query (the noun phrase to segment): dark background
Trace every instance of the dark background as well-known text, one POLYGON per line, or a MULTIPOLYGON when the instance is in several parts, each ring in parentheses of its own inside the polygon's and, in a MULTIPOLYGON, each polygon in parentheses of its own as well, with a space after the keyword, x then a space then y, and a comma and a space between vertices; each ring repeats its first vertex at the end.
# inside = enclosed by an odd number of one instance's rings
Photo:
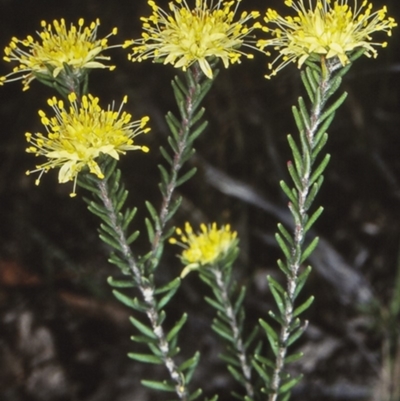
MULTIPOLYGON (((21 93, 21 82, 6 84, 0 91, 0 401, 93 401, 162 400, 166 396, 141 388, 140 379, 164 378, 165 370, 149 365, 142 366, 126 357, 127 352, 141 349, 128 339, 135 331, 128 321, 130 313, 113 299, 105 279, 119 272, 106 262, 108 250, 97 237, 97 220, 86 210, 81 189, 75 199, 69 199, 71 185, 58 185, 56 170, 44 176, 39 187, 24 173, 36 163, 31 154, 26 154, 24 133, 42 131, 37 112, 54 93, 34 80, 29 91, 21 93)), ((325 175, 325 183, 314 205, 324 205, 325 212, 314 228, 322 240, 311 261, 314 269, 303 293, 317 296, 314 305, 306 312, 311 326, 297 346, 305 352, 304 358, 292 368, 294 373, 304 372, 305 378, 294 392, 293 400, 385 401, 390 385, 399 386, 397 374, 392 382, 388 379, 390 362, 400 371, 400 358, 388 344, 397 342, 398 320, 390 324, 388 307, 394 294, 400 236, 400 131, 400 55, 399 32, 397 27, 387 49, 380 49, 377 60, 360 59, 345 78, 343 88, 349 95, 329 130, 330 139, 325 149, 333 156, 325 175)), ((241 254, 235 272, 238 281, 249 286, 247 301, 249 327, 260 317, 267 318, 268 310, 275 307, 265 281, 266 274, 282 279, 275 260, 281 256, 274 239, 277 222, 288 217, 285 198, 279 188, 279 180, 287 179, 286 162, 290 157, 285 134, 296 132, 290 112, 291 107, 304 92, 295 66, 289 66, 271 81, 264 80, 267 59, 259 56, 222 71, 204 102, 209 127, 196 142, 197 155, 191 162, 200 170, 193 179, 178 190, 185 201, 173 224, 180 225, 189 218, 193 225, 203 222, 231 223, 240 235, 241 254)), ((143 233, 136 245, 137 252, 143 253, 148 247, 143 222, 146 213, 143 200, 148 199, 159 206, 158 180, 159 146, 166 143, 168 132, 164 117, 168 110, 177 111, 169 83, 177 71, 172 67, 148 63, 135 65, 127 61, 125 51, 117 49, 108 52, 117 68, 113 73, 97 70, 90 74, 90 91, 101 98, 103 106, 128 94, 130 100, 127 107, 136 119, 150 114, 152 132, 137 139, 151 148, 151 153, 132 152, 119 163, 130 194, 129 202, 139 208, 136 225, 143 233)), ((13 35, 22 39, 40 28, 40 21, 63 17, 70 23, 83 16, 87 22, 101 18, 100 36, 104 36, 117 26, 120 33, 109 42, 116 43, 140 36, 139 17, 150 13, 146 1, 36 1, 0 0, 0 47, 4 49, 13 35)), ((167 326, 187 311, 191 316, 182 334, 182 355, 189 356, 198 348, 203 355, 192 386, 202 385, 208 396, 219 392, 221 400, 230 400, 229 390, 235 387, 217 355, 223 348, 209 328, 213 313, 202 299, 207 290, 193 273, 184 282, 168 311, 167 326)), ((158 272, 161 283, 179 274, 181 267, 173 249, 168 249, 158 272)), ((268 7, 281 8, 283 1, 247 1, 241 7, 263 11, 268 7)), ((400 20, 399 4, 394 1, 378 1, 373 2, 375 9, 387 4, 390 15, 400 20)), ((1 62, 0 76, 12 70, 9 63, 1 62)))

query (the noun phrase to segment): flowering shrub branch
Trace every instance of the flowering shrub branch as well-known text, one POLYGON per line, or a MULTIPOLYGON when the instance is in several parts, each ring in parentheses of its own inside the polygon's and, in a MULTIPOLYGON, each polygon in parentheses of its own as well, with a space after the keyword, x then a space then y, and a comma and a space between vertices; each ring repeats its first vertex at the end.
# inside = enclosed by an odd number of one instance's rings
MULTIPOLYGON (((288 364, 302 357, 301 353, 291 353, 291 345, 300 338, 307 326, 307 321, 299 319, 315 299, 311 296, 298 306, 297 299, 311 271, 304 263, 318 245, 318 238, 308 238, 307 233, 322 214, 323 208, 313 209, 313 203, 323 183, 323 174, 331 156, 322 152, 328 139, 327 131, 347 94, 336 97, 343 77, 356 59, 362 55, 377 57, 376 47, 385 47, 387 42, 372 42, 372 33, 383 32, 389 36, 398 23, 387 15, 386 7, 374 12, 368 0, 353 9, 347 0, 310 0, 307 7, 302 0, 285 0, 294 15, 281 17, 275 10, 267 9, 263 25, 257 21, 259 11, 243 11, 238 17, 238 8, 242 0, 196 0, 192 9, 186 0, 171 0, 168 13, 150 0, 151 16, 141 18, 143 31, 140 39, 126 41, 123 45, 108 46, 108 38, 118 32, 116 28, 102 40, 97 38, 99 19, 86 27, 83 18, 68 27, 63 19, 52 24, 42 22, 38 41, 30 36, 23 40, 13 38, 5 50, 4 61, 18 63, 12 72, 0 78, 0 85, 22 79, 23 90, 27 90, 34 79, 55 89, 65 100, 53 97, 47 101, 55 116, 40 110, 38 114, 47 133, 27 133, 27 152, 46 159, 27 173, 38 172, 37 185, 44 173, 58 168, 58 183, 74 182, 71 197, 76 195, 76 185, 90 192, 91 197, 84 198, 90 211, 100 219, 99 237, 112 249, 109 261, 120 269, 124 279, 107 279, 117 300, 146 318, 130 317, 137 332, 131 340, 148 345, 147 353, 130 352, 128 357, 142 363, 164 365, 169 377, 163 381, 143 380, 142 384, 154 390, 174 393, 178 400, 191 401, 200 397, 203 389, 190 390, 190 384, 200 359, 200 353, 195 351, 192 357, 178 364, 178 337, 187 319, 186 313, 169 330, 165 330, 166 308, 179 288, 182 278, 191 271, 197 271, 200 277, 211 289, 214 297, 205 299, 218 312, 211 327, 227 345, 222 357, 234 379, 243 386, 243 394, 233 393, 241 401, 287 401, 301 376, 291 377, 287 370, 288 364), (269 65, 269 79, 293 61, 302 69, 300 75, 309 100, 300 98, 292 110, 300 138, 287 137, 293 159, 287 165, 292 184, 281 182, 281 188, 288 198, 294 225, 292 233, 279 223, 276 239, 285 258, 277 262, 287 281, 284 286, 271 277, 266 277, 278 312, 268 312, 274 323, 258 319, 265 335, 260 338, 258 325, 247 335, 244 304, 245 286, 237 292, 231 270, 239 252, 237 235, 229 226, 203 225, 197 234, 187 222, 183 230, 168 226, 181 204, 181 198, 175 196, 175 189, 195 175, 195 167, 182 173, 183 166, 194 153, 194 141, 207 127, 201 102, 211 88, 217 74, 216 65, 220 60, 225 67, 254 57, 253 50, 268 56, 267 48, 271 48, 279 53, 269 65), (149 59, 183 70, 185 80, 175 77, 172 86, 180 117, 168 113, 166 118, 171 134, 168 138, 169 149, 159 149, 168 167, 160 165, 161 207, 145 202, 150 217, 145 219, 149 243, 148 252, 137 256, 131 247, 140 234, 130 226, 138 210, 125 206, 128 195, 117 166, 120 156, 131 150, 149 151, 148 146, 135 144, 137 135, 149 132, 147 116, 133 122, 131 114, 122 110, 127 101, 126 96, 117 111, 113 104, 106 109, 101 108, 99 98, 88 92, 88 72, 95 68, 113 70, 115 66, 103 64, 110 59, 102 53, 113 47, 131 48, 129 60, 139 62, 149 59), (185 266, 181 275, 160 287, 156 285, 155 275, 168 240, 185 248, 179 257, 185 266), (256 34, 262 32, 269 37, 257 39, 256 34), (264 350, 267 343, 272 354, 264 350), (178 239, 171 237, 174 231, 178 239)), ((398 302, 394 298, 393 317, 398 315, 398 302)))

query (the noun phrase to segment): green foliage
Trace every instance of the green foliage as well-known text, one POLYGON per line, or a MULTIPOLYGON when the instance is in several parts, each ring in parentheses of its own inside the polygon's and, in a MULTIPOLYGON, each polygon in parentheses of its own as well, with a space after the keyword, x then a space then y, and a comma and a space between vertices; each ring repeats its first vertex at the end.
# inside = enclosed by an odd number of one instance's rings
POLYGON ((245 312, 243 304, 245 298, 246 290, 245 285, 238 289, 235 282, 232 279, 232 266, 238 255, 238 251, 237 247, 233 247, 230 253, 218 265, 212 266, 206 266, 199 269, 199 275, 202 281, 208 285, 212 291, 214 297, 205 297, 206 302, 216 310, 216 315, 211 326, 214 332, 218 334, 221 339, 226 345, 225 352, 219 356, 226 364, 228 370, 232 376, 244 389, 244 394, 240 394, 233 392, 231 395, 240 400, 252 400, 257 399, 257 392, 256 385, 252 376, 252 367, 250 359, 250 355, 258 350, 260 345, 255 342, 258 331, 257 327, 246 337, 244 333, 245 317, 245 312))
POLYGON ((180 174, 184 163, 194 154, 193 141, 206 129, 207 123, 201 121, 205 110, 199 107, 201 101, 212 85, 212 80, 204 79, 195 67, 185 73, 186 82, 177 77, 171 82, 180 114, 180 119, 168 112, 166 119, 172 135, 167 139, 171 150, 159 149, 168 166, 159 165, 161 180, 159 185, 162 196, 162 204, 159 211, 150 201, 145 204, 149 215, 145 222, 150 249, 146 254, 135 257, 130 247, 139 236, 139 232, 130 230, 130 225, 136 213, 136 209, 130 209, 124 206, 129 194, 121 182, 121 173, 116 167, 116 160, 105 156, 101 162, 105 177, 101 180, 90 174, 79 175, 79 185, 92 193, 92 199, 85 198, 89 210, 101 219, 99 236, 112 250, 109 261, 120 269, 123 275, 128 277, 124 280, 109 278, 108 283, 114 288, 113 293, 120 302, 136 312, 129 320, 138 334, 131 337, 132 341, 147 345, 148 352, 132 352, 127 355, 138 362, 167 366, 170 378, 162 381, 143 380, 142 385, 160 391, 175 392, 179 399, 196 400, 201 394, 201 389, 189 392, 188 387, 200 357, 198 353, 176 366, 174 358, 179 354, 178 337, 187 319, 186 313, 165 333, 164 322, 167 316, 164 310, 180 286, 180 279, 177 278, 157 288, 153 275, 162 257, 165 240, 169 238, 174 228, 166 229, 166 224, 175 214, 181 203, 181 198, 174 199, 174 190, 195 175, 196 169, 192 168, 180 174), (140 296, 124 292, 133 288, 139 290, 140 296), (147 319, 142 319, 141 314, 147 315, 147 319))
POLYGON ((300 75, 311 107, 300 97, 297 105, 292 108, 294 118, 299 134, 298 142, 289 134, 287 138, 294 159, 287 164, 293 186, 281 181, 280 186, 289 199, 289 207, 294 223, 294 229, 292 233, 281 224, 278 223, 277 242, 284 256, 284 260, 278 260, 278 266, 286 277, 286 289, 272 277, 267 277, 269 287, 277 308, 277 312, 270 311, 269 315, 278 325, 278 329, 261 318, 260 322, 273 354, 273 358, 255 353, 253 361, 253 366, 264 384, 264 392, 269 394, 269 401, 281 401, 289 399, 292 388, 300 381, 301 377, 290 377, 285 371, 286 365, 300 358, 300 353, 290 354, 288 348, 300 338, 307 326, 307 322, 301 323, 300 317, 312 304, 314 297, 310 297, 297 307, 295 302, 311 271, 310 266, 303 270, 302 266, 318 245, 318 238, 307 239, 307 234, 323 212, 322 206, 308 214, 323 183, 323 173, 330 160, 330 155, 320 156, 328 138, 326 131, 333 120, 336 111, 346 99, 346 93, 331 101, 332 97, 340 87, 344 73, 342 69, 335 73, 333 65, 321 59, 320 65, 314 61, 307 63, 307 68, 300 75))

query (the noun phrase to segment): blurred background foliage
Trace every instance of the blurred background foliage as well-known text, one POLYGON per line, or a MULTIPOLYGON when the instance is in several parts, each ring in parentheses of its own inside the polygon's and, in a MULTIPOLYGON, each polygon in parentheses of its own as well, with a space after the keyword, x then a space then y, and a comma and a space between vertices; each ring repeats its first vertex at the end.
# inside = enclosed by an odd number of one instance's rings
MULTIPOLYGON (((69 199, 70 184, 57 184, 57 174, 54 170, 43 178, 39 187, 24 173, 36 163, 32 155, 26 154, 24 133, 42 130, 37 112, 54 92, 35 81, 25 94, 19 81, 0 87, 0 399, 6 401, 90 401, 161 400, 161 396, 140 387, 140 378, 163 377, 163 370, 129 360, 125 354, 138 346, 128 340, 133 329, 128 322, 129 312, 113 299, 105 279, 118 271, 107 263, 108 250, 97 237, 97 220, 87 212, 80 189, 77 198, 69 199)), ((311 325, 298 347, 305 351, 305 357, 291 368, 296 372, 302 371, 306 377, 293 393, 293 401, 331 400, 354 401, 398 400, 400 371, 399 326, 400 284, 394 285, 400 258, 400 44, 398 27, 385 50, 381 49, 377 60, 359 59, 345 79, 342 87, 349 95, 329 131, 328 151, 332 156, 317 203, 326 209, 314 230, 323 240, 311 260, 314 270, 304 292, 316 295, 316 301, 307 314, 311 325)), ((222 68, 213 88, 204 101, 209 127, 196 143, 197 154, 191 163, 200 169, 192 180, 179 189, 185 201, 173 224, 209 222, 229 223, 239 232, 241 255, 236 267, 236 279, 249 286, 247 301, 249 328, 273 306, 265 278, 266 274, 282 279, 275 260, 280 256, 274 238, 277 222, 287 220, 286 200, 277 183, 287 176, 286 163, 290 156, 285 134, 296 132, 290 109, 298 97, 304 95, 298 70, 291 65, 270 81, 264 79, 267 59, 258 55, 254 61, 247 60, 226 70, 222 68)), ((135 223, 144 234, 135 244, 139 253, 148 246, 143 221, 146 214, 144 202, 148 198, 155 205, 160 204, 158 165, 162 160, 157 148, 166 142, 168 131, 164 118, 168 110, 176 110, 169 81, 179 72, 172 67, 149 63, 131 64, 121 48, 108 51, 117 68, 113 73, 97 70, 90 74, 90 92, 100 97, 103 107, 114 100, 118 103, 126 93, 129 97, 127 108, 135 119, 150 114, 152 132, 137 139, 151 148, 150 154, 135 152, 121 159, 120 165, 132 204, 140 209, 135 223)), ((139 17, 150 13, 146 0, 71 0, 67 2, 0 0, 0 47, 4 49, 13 35, 22 38, 39 30, 41 20, 66 19, 68 24, 83 16, 87 22, 101 18, 100 36, 105 36, 117 25, 120 34, 110 39, 114 43, 141 36, 139 17)), ((172 323, 185 311, 191 315, 181 340, 184 355, 191 355, 195 348, 201 351, 202 358, 195 380, 209 394, 220 393, 220 400, 230 400, 229 390, 234 384, 217 356, 222 346, 209 327, 214 312, 202 301, 206 290, 195 273, 186 277, 168 313, 172 323)), ((182 268, 175 254, 178 250, 172 246, 165 251, 164 263, 158 271, 160 283, 172 279, 182 268)), ((283 0, 245 0, 241 7, 263 11, 268 7, 283 9, 283 0)), ((394 0, 375 0, 374 7, 388 6, 389 14, 400 21, 400 5, 394 0)), ((0 76, 10 71, 11 64, 1 62, 0 76)))

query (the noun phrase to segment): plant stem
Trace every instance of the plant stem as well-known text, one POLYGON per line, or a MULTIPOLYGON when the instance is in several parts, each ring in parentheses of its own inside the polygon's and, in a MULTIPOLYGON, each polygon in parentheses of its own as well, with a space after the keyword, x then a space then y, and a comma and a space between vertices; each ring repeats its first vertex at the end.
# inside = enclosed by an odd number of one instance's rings
MULTIPOLYGON (((295 295, 297 287, 297 280, 301 262, 305 237, 305 227, 307 222, 308 216, 305 206, 306 200, 311 188, 310 178, 312 173, 312 163, 303 162, 304 168, 300 177, 301 183, 301 189, 297 189, 297 201, 298 217, 295 222, 294 234, 293 238, 294 242, 291 248, 291 255, 289 265, 289 273, 287 277, 286 294, 287 292, 287 302, 285 302, 285 311, 279 337, 279 347, 275 362, 275 366, 271 382, 271 393, 268 399, 270 401, 277 401, 281 382, 281 376, 285 367, 285 360, 288 347, 287 343, 291 332, 291 327, 294 321, 293 313, 294 309, 295 295)), ((314 141, 314 137, 319 127, 323 108, 327 100, 327 94, 330 88, 330 83, 331 71, 322 59, 322 75, 318 86, 319 96, 315 97, 319 100, 312 107, 309 126, 305 128, 305 140, 301 148, 303 161, 309 158, 315 146, 314 141)), ((308 323, 306 321, 303 326, 304 330, 308 323)), ((289 202, 289 208, 294 207, 289 202)))
POLYGON ((227 286, 225 281, 223 272, 219 269, 214 267, 210 270, 213 275, 223 303, 225 314, 228 319, 234 340, 234 346, 236 353, 236 355, 239 361, 243 376, 245 379, 245 387, 247 396, 250 398, 254 398, 254 389, 251 380, 251 368, 247 358, 246 351, 241 335, 241 331, 232 305, 230 300, 227 286))
POLYGON ((192 74, 193 80, 188 88, 188 93, 185 100, 184 107, 184 112, 187 117, 182 116, 181 125, 178 135, 179 139, 177 146, 177 152, 174 153, 173 162, 171 166, 171 177, 166 187, 166 193, 163 197, 162 203, 159 214, 159 224, 156 228, 154 238, 151 245, 153 255, 156 255, 160 244, 162 235, 167 221, 173 194, 175 190, 179 172, 183 165, 182 157, 187 146, 187 141, 190 131, 192 121, 195 111, 193 104, 196 99, 196 86, 199 84, 202 77, 202 73, 197 63, 196 63, 189 69, 188 73, 192 74))
POLYGON ((122 254, 130 269, 133 279, 140 291, 147 307, 146 313, 151 323, 152 329, 158 340, 158 347, 161 353, 164 364, 168 370, 171 378, 175 384, 175 391, 181 401, 186 401, 189 393, 182 376, 179 372, 174 360, 169 356, 170 350, 169 344, 166 338, 163 327, 159 322, 161 321, 157 308, 154 286, 149 281, 144 279, 134 257, 123 229, 118 222, 117 215, 112 199, 109 193, 108 185, 106 180, 97 180, 98 186, 100 191, 99 195, 103 203, 106 210, 114 231, 117 235, 122 254))

